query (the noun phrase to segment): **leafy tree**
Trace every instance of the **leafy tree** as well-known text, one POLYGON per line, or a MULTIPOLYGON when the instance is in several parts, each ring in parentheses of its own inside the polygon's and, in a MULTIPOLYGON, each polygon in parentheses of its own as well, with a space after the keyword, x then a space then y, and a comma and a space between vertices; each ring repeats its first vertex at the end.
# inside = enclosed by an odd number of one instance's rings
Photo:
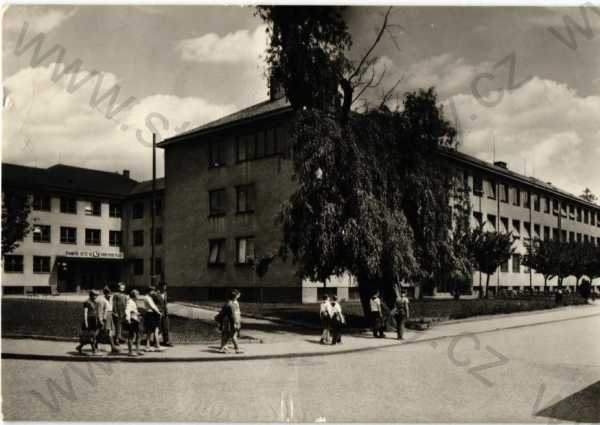
POLYGON ((30 230, 30 225, 27 220, 31 209, 29 198, 27 194, 20 191, 4 190, 2 196, 2 256, 10 253, 19 246, 18 241, 22 240, 27 235, 30 230))
POLYGON ((524 257, 523 264, 544 276, 544 289, 546 292, 547 285, 547 281, 557 275, 556 258, 560 247, 557 242, 550 240, 544 240, 536 239, 527 245, 527 253, 524 257))
POLYGON ((586 263, 586 267, 585 274, 589 277, 590 281, 592 281, 597 278, 600 278, 600 245, 596 246, 589 244, 588 259, 586 263))
POLYGON ((598 198, 589 188, 585 188, 585 189, 581 195, 580 194, 580 198, 591 203, 597 203, 595 202, 599 199, 598 198))
POLYGON ((487 231, 483 230, 483 225, 473 230, 468 244, 476 269, 486 274, 485 294, 482 290, 479 295, 488 298, 488 292, 489 282, 491 274, 495 273, 499 266, 507 261, 515 251, 513 244, 513 236, 509 233, 502 233, 487 231))
POLYGON ((574 244, 568 242, 558 241, 553 241, 554 248, 552 252, 554 265, 555 269, 555 273, 558 278, 558 286, 562 288, 564 279, 574 274, 576 259, 573 257, 576 251, 574 248, 574 244))
POLYGON ((577 288, 582 277, 586 276, 591 277, 590 274, 594 272, 594 262, 597 261, 598 252, 598 248, 589 243, 574 242, 569 244, 568 249, 568 254, 570 258, 571 268, 571 273, 576 279, 576 286, 577 288))

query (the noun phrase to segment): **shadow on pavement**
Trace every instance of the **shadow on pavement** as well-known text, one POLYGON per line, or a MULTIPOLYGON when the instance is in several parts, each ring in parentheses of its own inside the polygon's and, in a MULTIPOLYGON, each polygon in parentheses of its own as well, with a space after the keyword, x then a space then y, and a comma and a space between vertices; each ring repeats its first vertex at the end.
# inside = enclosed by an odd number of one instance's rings
POLYGON ((600 422, 600 381, 591 385, 538 412, 536 416, 558 419, 564 421, 591 423, 600 422))

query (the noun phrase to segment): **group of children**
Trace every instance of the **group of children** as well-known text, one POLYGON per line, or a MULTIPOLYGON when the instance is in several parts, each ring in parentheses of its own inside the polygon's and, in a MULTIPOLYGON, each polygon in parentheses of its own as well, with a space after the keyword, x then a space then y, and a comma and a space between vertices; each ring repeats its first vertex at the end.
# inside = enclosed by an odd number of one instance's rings
POLYGON ((334 295, 330 298, 326 293, 320 306, 320 316, 323 330, 320 341, 321 344, 342 344, 341 335, 341 330, 345 322, 345 318, 342 312, 342 308, 336 295, 334 295))
POLYGON ((137 289, 133 289, 127 295, 124 283, 118 283, 118 290, 114 294, 109 287, 104 287, 102 296, 95 290, 89 291, 89 297, 83 304, 83 318, 80 336, 80 342, 76 349, 81 354, 84 346, 89 344, 94 355, 98 349, 99 339, 104 338, 110 345, 112 353, 120 353, 119 346, 126 341, 122 335, 127 332, 128 355, 144 355, 140 350, 140 336, 142 329, 145 334, 146 351, 164 351, 159 344, 159 337, 162 333, 162 346, 172 346, 169 340, 169 329, 166 284, 162 284, 159 292, 152 286, 146 289, 142 297, 137 289), (136 348, 136 354, 132 353, 133 343, 136 348))

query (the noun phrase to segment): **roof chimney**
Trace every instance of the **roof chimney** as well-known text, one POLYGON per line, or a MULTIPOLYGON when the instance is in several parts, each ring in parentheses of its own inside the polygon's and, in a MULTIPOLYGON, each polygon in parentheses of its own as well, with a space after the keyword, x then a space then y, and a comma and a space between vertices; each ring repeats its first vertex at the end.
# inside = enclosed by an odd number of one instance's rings
POLYGON ((495 161, 494 164, 495 166, 503 168, 508 170, 507 163, 503 161, 495 161))
POLYGON ((274 101, 284 97, 285 96, 285 92, 283 87, 280 81, 275 77, 271 74, 269 78, 269 95, 270 101, 274 101))
POLYGON ((122 172, 122 175, 126 178, 130 178, 130 170, 126 169, 125 168, 122 172))

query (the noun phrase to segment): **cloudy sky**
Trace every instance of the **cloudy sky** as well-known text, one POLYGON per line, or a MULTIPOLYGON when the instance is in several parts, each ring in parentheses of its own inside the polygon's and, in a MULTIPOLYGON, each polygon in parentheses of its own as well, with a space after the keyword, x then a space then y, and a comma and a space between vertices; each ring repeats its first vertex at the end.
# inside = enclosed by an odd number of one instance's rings
MULTIPOLYGON (((155 6, 10 6, 3 17, 3 79, 4 95, 2 161, 45 167, 57 162, 107 170, 131 169, 134 179, 149 179, 151 170, 150 130, 154 128, 162 139, 268 98, 262 55, 267 43, 264 26, 249 7, 155 6), (29 44, 36 34, 43 34, 33 44, 29 44)), ((578 195, 587 186, 600 195, 600 9, 584 8, 526 8, 396 7, 392 16, 393 38, 386 35, 376 52, 378 69, 385 69, 384 86, 391 86, 401 77, 400 91, 435 86, 447 115, 461 129, 461 150, 485 160, 497 159, 507 161, 511 169, 549 181, 578 195), (580 24, 582 33, 573 24, 570 35, 564 20, 580 24)), ((373 38, 384 9, 352 7, 346 16, 355 40, 351 54, 359 57, 373 38)), ((377 98, 376 90, 367 97, 377 98)))

